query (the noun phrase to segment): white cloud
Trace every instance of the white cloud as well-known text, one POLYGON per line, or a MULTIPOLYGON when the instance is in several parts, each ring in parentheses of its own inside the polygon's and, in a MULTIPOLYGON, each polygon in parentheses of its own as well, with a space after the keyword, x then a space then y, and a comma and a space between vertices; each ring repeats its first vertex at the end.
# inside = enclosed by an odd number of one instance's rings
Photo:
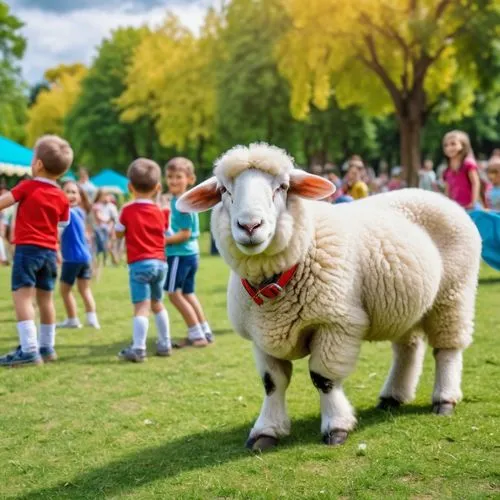
MULTIPOLYGON (((13 13, 24 22, 23 35, 28 39, 28 45, 22 64, 23 76, 31 84, 41 80, 46 69, 61 63, 82 62, 89 65, 95 53, 96 48, 104 37, 108 37, 112 29, 125 26, 132 26, 136 27, 146 24, 152 27, 162 22, 167 12, 167 7, 155 7, 148 10, 138 11, 125 4, 118 8, 102 7, 61 13, 21 8, 15 9, 13 13)), ((195 32, 199 32, 206 10, 206 2, 202 3, 197 2, 189 4, 176 4, 169 6, 168 10, 176 14, 181 20, 183 24, 195 32)))

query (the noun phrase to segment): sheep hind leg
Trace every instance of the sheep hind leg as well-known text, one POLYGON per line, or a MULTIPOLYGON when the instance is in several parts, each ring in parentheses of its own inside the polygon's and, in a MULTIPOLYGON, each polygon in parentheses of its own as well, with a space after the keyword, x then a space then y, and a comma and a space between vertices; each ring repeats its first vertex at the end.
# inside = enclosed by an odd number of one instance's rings
POLYGON ((451 415, 454 411, 455 406, 462 397, 461 385, 462 369, 462 352, 472 341, 475 298, 475 283, 461 289, 461 293, 449 293, 436 303, 424 320, 424 329, 429 339, 429 343, 434 349, 435 366, 436 368, 434 389, 432 394, 433 412, 439 415, 451 415))
POLYGON ((388 376, 381 391, 379 398, 378 409, 387 410, 398 407, 402 404, 412 401, 414 398, 420 375, 422 371, 423 361, 425 353, 425 342, 421 336, 414 332, 408 342, 392 344, 393 354, 393 362, 388 376))
POLYGON ((349 433, 356 426, 356 419, 354 411, 343 390, 343 381, 354 369, 360 348, 362 335, 346 335, 343 329, 337 332, 331 331, 320 331, 315 334, 310 345, 311 355, 309 362, 310 375, 314 385, 318 390, 320 398, 321 418, 321 429, 324 444, 335 446, 343 444, 347 439, 349 433))
POLYGON ((280 437, 287 436, 290 432, 290 421, 286 409, 285 394, 291 378, 292 370, 292 364, 290 361, 280 360, 266 354, 256 346, 254 344, 254 355, 257 367, 263 383, 266 395, 261 410, 260 414, 251 431, 246 444, 247 448, 257 451, 263 451, 276 445, 280 437))

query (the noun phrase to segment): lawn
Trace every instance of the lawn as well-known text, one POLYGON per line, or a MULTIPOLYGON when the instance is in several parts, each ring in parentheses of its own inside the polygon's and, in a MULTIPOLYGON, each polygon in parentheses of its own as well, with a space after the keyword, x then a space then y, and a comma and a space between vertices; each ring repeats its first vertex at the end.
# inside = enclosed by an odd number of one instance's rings
MULTIPOLYGON (((288 398, 293 433, 276 450, 257 456, 244 449, 244 442, 261 405, 263 390, 253 364, 251 345, 233 333, 225 313, 227 268, 219 258, 203 255, 198 281, 199 295, 217 335, 216 344, 206 349, 177 351, 171 358, 151 358, 139 365, 119 362, 115 354, 131 340, 131 312, 125 268, 106 268, 95 290, 102 330, 59 330, 56 344, 61 361, 43 367, 0 371, 0 497, 29 499, 156 498, 345 498, 367 499, 376 498, 500 498, 499 470, 500 362, 499 342, 500 306, 500 274, 483 267, 477 309, 477 326, 474 343, 464 356, 464 399, 451 419, 431 415, 429 402, 433 378, 433 359, 428 349, 425 366, 415 403, 391 414, 373 409, 390 363, 390 344, 365 344, 356 372, 346 383, 346 393, 358 411, 359 425, 343 447, 329 448, 320 443, 319 398, 309 379, 306 360, 296 361, 288 398), (357 450, 361 443, 367 444, 364 455, 357 450)), ((0 349, 5 352, 16 345, 15 324, 9 290, 10 270, 0 269, 0 349)), ((169 307, 174 336, 181 337, 185 332, 180 316, 169 307)), ((154 349, 155 333, 150 331, 150 352, 154 349)), ((58 319, 62 319, 62 306, 57 300, 58 319)))

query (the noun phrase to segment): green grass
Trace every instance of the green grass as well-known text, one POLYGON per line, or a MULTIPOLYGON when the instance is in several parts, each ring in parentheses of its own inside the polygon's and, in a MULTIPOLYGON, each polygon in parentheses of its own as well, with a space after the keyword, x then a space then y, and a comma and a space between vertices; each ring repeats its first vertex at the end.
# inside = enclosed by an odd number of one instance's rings
MULTIPOLYGON (((359 427, 341 448, 328 448, 320 443, 319 398, 309 379, 306 360, 295 362, 293 379, 288 392, 289 411, 292 418, 292 434, 274 451, 256 456, 244 449, 244 442, 261 405, 263 390, 253 364, 251 345, 233 333, 225 312, 227 268, 219 258, 203 256, 198 281, 199 295, 217 334, 217 344, 204 350, 184 350, 167 359, 151 357, 144 365, 119 363, 115 354, 131 340, 131 312, 125 268, 106 268, 101 281, 94 289, 103 330, 59 331, 57 341, 60 362, 39 368, 0 371, 0 497, 29 499, 156 498, 384 498, 499 498, 499 434, 500 356, 498 345, 500 314, 500 274, 482 268, 474 345, 465 353, 463 387, 465 398, 452 419, 432 416, 429 403, 433 378, 433 362, 429 349, 416 401, 392 415, 374 410, 378 392, 391 363, 389 343, 364 345, 356 372, 346 383, 346 392, 359 414, 359 427), (368 445, 364 457, 357 454, 359 443, 368 445)), ((9 291, 9 269, 0 269, 0 349, 5 352, 16 344, 15 323, 9 291)), ((184 336, 185 329, 179 315, 170 308, 174 336, 184 336)), ((152 352, 155 339, 153 328, 149 339, 152 352)), ((62 318, 62 306, 57 300, 58 318, 62 318)))

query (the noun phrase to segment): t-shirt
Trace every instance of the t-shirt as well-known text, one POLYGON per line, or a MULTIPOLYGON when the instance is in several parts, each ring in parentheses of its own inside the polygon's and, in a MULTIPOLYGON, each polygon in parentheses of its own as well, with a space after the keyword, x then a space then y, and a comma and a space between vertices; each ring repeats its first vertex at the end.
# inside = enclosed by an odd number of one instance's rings
POLYGON ((477 171, 477 166, 472 159, 466 159, 458 170, 454 170, 448 167, 443 174, 443 178, 448 187, 448 193, 450 198, 455 201, 463 207, 466 207, 470 205, 472 201, 472 185, 468 174, 473 171, 477 171))
POLYGON ((487 196, 487 198, 488 206, 491 210, 500 212, 500 186, 494 186, 488 191, 487 196))
POLYGON ((125 235, 125 241, 127 252, 127 260, 129 264, 139 261, 149 259, 165 260, 164 250, 165 242, 165 221, 164 216, 160 208, 150 200, 144 199, 139 199, 128 204, 123 207, 118 222, 114 228, 118 231, 124 231, 125 235))
POLYGON ((91 261, 91 255, 85 232, 85 223, 86 215, 83 209, 79 207, 72 207, 70 210, 70 223, 64 230, 61 236, 61 249, 62 257, 64 262, 79 263, 87 263, 91 261))
POLYGON ((55 182, 45 178, 36 178, 23 181, 11 190, 14 200, 19 203, 16 216, 14 242, 17 245, 33 245, 53 250, 57 250, 58 240, 58 227, 65 227, 69 222, 69 203, 66 196, 55 182))
POLYGON ((167 231, 168 231, 170 224, 170 209, 168 208, 164 208, 162 211, 164 215, 165 221, 165 227, 167 231))
POLYGON ((167 246, 166 251, 169 256, 187 256, 199 254, 199 249, 198 238, 200 233, 199 228, 199 221, 198 214, 194 213, 183 213, 177 210, 176 205, 177 198, 173 197, 170 202, 171 214, 170 227, 174 234, 186 229, 191 230, 191 235, 189 239, 181 243, 170 245, 167 246))
POLYGON ((432 170, 421 170, 419 173, 419 188, 430 191, 434 190, 434 185, 436 182, 436 175, 434 171, 432 170))

